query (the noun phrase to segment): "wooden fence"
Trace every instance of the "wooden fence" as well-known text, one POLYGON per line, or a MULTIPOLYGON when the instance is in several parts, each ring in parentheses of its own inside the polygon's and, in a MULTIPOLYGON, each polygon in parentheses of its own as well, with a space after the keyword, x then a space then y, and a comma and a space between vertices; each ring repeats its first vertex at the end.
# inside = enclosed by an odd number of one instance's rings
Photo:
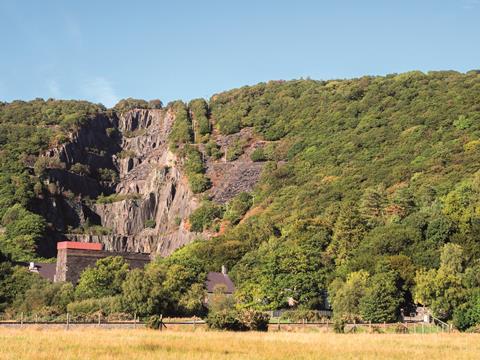
MULTIPOLYGON (((136 319, 129 321, 110 321, 100 318, 96 321, 71 321, 68 315, 66 321, 38 321, 32 320, 26 321, 20 320, 4 321, 0 321, 0 327, 7 328, 28 328, 32 327, 39 328, 61 328, 67 330, 81 328, 102 328, 111 329, 116 328, 133 329, 146 327, 146 322, 136 319)), ((375 333, 391 332, 402 333, 411 333, 422 334, 444 332, 451 332, 452 328, 446 324, 439 325, 435 323, 430 324, 426 323, 349 323, 345 325, 345 333, 352 333, 360 332, 375 333)), ((306 321, 296 322, 282 322, 278 320, 269 322, 269 331, 294 331, 311 330, 329 332, 334 331, 334 324, 328 321, 324 322, 310 322, 306 321)), ((166 319, 161 321, 160 330, 194 330, 197 328, 207 328, 205 320, 196 319, 176 320, 173 321, 166 319)))

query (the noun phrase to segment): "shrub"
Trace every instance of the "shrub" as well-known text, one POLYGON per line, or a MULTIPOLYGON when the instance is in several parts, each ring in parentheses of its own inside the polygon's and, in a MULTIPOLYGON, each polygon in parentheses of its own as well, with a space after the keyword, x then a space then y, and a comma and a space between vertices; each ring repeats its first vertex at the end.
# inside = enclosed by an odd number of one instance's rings
POLYGON ((259 311, 253 310, 243 310, 240 314, 240 320, 243 325, 249 330, 256 331, 268 331, 268 326, 270 318, 268 314, 259 311))
POLYGON ((226 156, 227 161, 233 161, 239 158, 244 152, 244 148, 246 145, 246 141, 243 139, 239 139, 236 141, 231 145, 227 147, 226 156))
POLYGON ((105 168, 101 168, 96 172, 98 172, 98 176, 100 181, 111 182, 117 182, 118 180, 118 175, 116 171, 112 169, 105 168))
POLYGON ((111 128, 106 128, 105 131, 107 136, 111 138, 116 138, 118 135, 119 134, 118 129, 117 129, 113 127, 111 128))
POLYGON ((138 109, 145 109, 149 108, 149 104, 144 100, 139 99, 127 98, 128 99, 123 99, 118 102, 114 107, 114 110, 121 112, 125 112, 129 110, 138 109))
POLYGON ((189 117, 187 109, 184 103, 180 101, 176 101, 170 106, 174 109, 175 115, 175 120, 172 127, 171 131, 169 135, 169 139, 170 149, 175 152, 177 148, 181 146, 192 142, 193 134, 191 121, 189 117))
POLYGON ((141 195, 139 194, 113 194, 106 196, 102 194, 97 198, 96 203, 99 204, 108 204, 122 201, 133 200, 137 200, 141 199, 141 195))
POLYGON ((89 315, 96 314, 108 315, 113 313, 117 313, 122 311, 121 300, 119 296, 110 296, 96 299, 92 298, 79 301, 72 302, 67 305, 67 312, 76 317, 85 317, 89 315))
POLYGON ((252 205, 252 196, 246 192, 242 192, 229 202, 227 206, 227 209, 224 216, 225 219, 231 221, 232 224, 237 224, 242 218, 252 205))
POLYGON ((134 151, 130 150, 122 150, 121 152, 117 153, 117 156, 119 159, 132 158, 136 157, 136 153, 134 151))
POLYGON ((145 224, 145 228, 155 228, 156 226, 156 221, 153 219, 148 219, 147 221, 146 219, 144 226, 145 224))
POLYGON ((150 317, 149 317, 146 323, 147 328, 153 329, 155 330, 159 330, 162 325, 162 317, 158 315, 154 315, 150 317))
POLYGON ((204 175, 205 169, 202 157, 202 153, 195 148, 190 146, 184 148, 183 153, 185 157, 184 166, 185 171, 187 175, 189 181, 190 187, 193 193, 201 193, 209 189, 211 185, 209 178, 204 175))
POLYGON ((312 322, 316 322, 321 321, 322 317, 319 312, 315 310, 305 309, 296 309, 294 310, 289 310, 284 312, 281 317, 282 319, 286 319, 290 320, 294 322, 299 322, 305 320, 312 322))
POLYGON ((122 257, 118 256, 114 257, 107 257, 97 261, 95 267, 87 267, 82 273, 75 291, 75 295, 76 299, 81 300, 91 298, 100 298, 118 295, 122 292, 122 284, 125 280, 129 270, 129 266, 122 257))
POLYGON ((195 129, 194 129, 196 137, 196 142, 203 142, 208 137, 204 136, 211 132, 209 119, 208 118, 208 105, 204 99, 195 99, 190 102, 188 106, 195 122, 195 129))
POLYGON ((252 161, 257 162, 266 161, 267 159, 267 158, 263 149, 264 148, 257 148, 251 153, 250 157, 252 161))
POLYGON ((346 320, 343 318, 337 318, 339 319, 335 319, 333 324, 334 332, 337 333, 343 333, 345 332, 346 320))
POLYGON ((218 311, 210 311, 206 320, 208 327, 212 329, 236 331, 268 331, 268 326, 270 318, 267 314, 254 310, 246 310, 225 309, 218 311))
POLYGON ((205 149, 207 156, 210 156, 214 158, 215 159, 219 159, 223 156, 223 152, 221 151, 220 146, 213 140, 211 140, 206 144, 205 149))
POLYGON ((75 163, 75 164, 71 166, 70 171, 79 175, 85 176, 86 175, 90 175, 90 168, 88 165, 79 163, 75 163))
POLYGON ((162 101, 158 99, 153 99, 148 102, 148 104, 149 108, 154 109, 162 109, 163 105, 162 101))
POLYGON ((201 232, 209 228, 215 219, 221 218, 222 214, 222 207, 210 201, 206 201, 190 215, 189 220, 191 227, 190 231, 197 232, 201 232))
POLYGON ((203 174, 194 174, 189 176, 189 181, 190 187, 193 193, 196 194, 204 192, 210 188, 211 184, 210 179, 203 174))
POLYGON ((243 324, 239 318, 239 313, 235 310, 223 310, 216 312, 210 312, 207 317, 206 322, 209 328, 214 329, 221 330, 242 331, 246 331, 247 327, 243 324))

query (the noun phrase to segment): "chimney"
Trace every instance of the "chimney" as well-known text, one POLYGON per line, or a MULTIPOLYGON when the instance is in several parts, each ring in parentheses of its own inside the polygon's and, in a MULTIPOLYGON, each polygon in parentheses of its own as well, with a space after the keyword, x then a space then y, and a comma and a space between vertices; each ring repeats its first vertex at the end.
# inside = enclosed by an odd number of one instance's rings
POLYGON ((221 269, 221 273, 224 275, 227 275, 227 269, 225 265, 222 265, 221 269))

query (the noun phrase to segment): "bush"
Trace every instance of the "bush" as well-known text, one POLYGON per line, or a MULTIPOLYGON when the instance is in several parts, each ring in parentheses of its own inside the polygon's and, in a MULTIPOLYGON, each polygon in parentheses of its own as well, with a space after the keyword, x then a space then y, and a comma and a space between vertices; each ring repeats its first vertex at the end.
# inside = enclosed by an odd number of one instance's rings
POLYGON ((188 106, 192 115, 192 116, 195 121, 195 126, 194 130, 196 137, 196 142, 202 142, 207 139, 206 135, 211 132, 209 119, 208 118, 208 105, 204 99, 195 99, 190 102, 188 106))
POLYGON ((249 330, 256 331, 268 331, 268 326, 270 319, 269 315, 265 313, 259 311, 253 310, 243 310, 240 314, 240 320, 245 327, 249 330))
POLYGON ((251 195, 245 192, 242 192, 229 202, 224 216, 225 219, 230 221, 233 224, 237 224, 251 207, 253 200, 251 195))
POLYGON ((203 174, 193 174, 188 177, 190 187, 193 193, 196 194, 204 192, 210 188, 211 184, 210 179, 203 174))
POLYGON ((156 226, 156 221, 152 219, 148 219, 147 221, 146 219, 144 226, 145 224, 145 228, 155 228, 156 226))
POLYGON ((155 330, 159 330, 162 325, 162 317, 158 315, 154 315, 150 317, 149 317, 146 323, 147 328, 153 329, 155 330))
POLYGON ((206 201, 190 215, 189 220, 191 226, 190 230, 193 232, 202 232, 210 227, 215 219, 221 218, 222 214, 222 207, 210 201, 206 201))
POLYGON ((192 142, 193 135, 192 124, 186 107, 184 103, 180 101, 175 101, 171 106, 175 113, 175 120, 172 126, 171 131, 169 135, 169 145, 171 150, 175 152, 177 148, 178 148, 182 145, 188 144, 192 142))
POLYGON ((242 331, 268 331, 268 326, 270 318, 267 314, 254 310, 244 310, 225 309, 218 311, 210 311, 206 321, 209 328, 219 330, 242 331))
POLYGON ((67 305, 67 310, 72 316, 85 318, 93 314, 101 314, 105 316, 110 314, 117 313, 122 311, 121 301, 120 296, 111 296, 95 299, 92 298, 79 301, 72 302, 67 305))
POLYGON ((477 289, 474 293, 470 295, 468 301, 455 309, 453 316, 453 320, 455 327, 462 331, 472 328, 476 326, 480 325, 480 289, 477 289))
POLYGON ((111 182, 117 182, 118 180, 118 175, 116 171, 112 169, 105 168, 101 168, 96 172, 98 172, 98 176, 100 181, 111 182))
POLYGON ((122 201, 133 200, 137 200, 141 199, 141 195, 139 194, 113 194, 106 196, 102 194, 97 198, 96 203, 99 204, 108 204, 122 201))
POLYGON ((117 157, 120 159, 132 158, 136 157, 136 153, 134 151, 130 150, 123 150, 118 153, 117 152, 117 157))
POLYGON ((209 189, 211 185, 209 178, 205 176, 205 169, 202 157, 202 153, 195 148, 187 145, 182 153, 185 157, 184 165, 184 169, 187 175, 192 192, 196 194, 201 193, 209 189))
POLYGON ((300 322, 304 320, 306 320, 310 322, 317 322, 322 320, 323 316, 321 316, 319 312, 315 310, 305 309, 298 309, 294 310, 290 310, 283 312, 281 318, 283 319, 287 319, 293 322, 300 322))
POLYGON ((243 324, 239 318, 239 313, 235 310, 223 310, 216 312, 210 312, 207 317, 206 322, 209 328, 214 329, 220 330, 241 331, 246 331, 247 327, 243 324))
POLYGON ((148 103, 144 100, 139 99, 127 98, 128 99, 123 99, 118 102, 114 107, 114 111, 115 110, 119 112, 125 112, 129 110, 138 109, 146 109, 150 107, 148 103))
POLYGON ((70 171, 76 174, 84 176, 89 175, 90 175, 90 167, 87 165, 79 163, 75 163, 75 164, 71 166, 70 171))
POLYGON ((266 156, 264 151, 263 148, 257 148, 251 153, 250 157, 252 161, 257 162, 265 161, 267 160, 267 156, 266 156))
POLYGON ((246 145, 246 141, 243 139, 239 139, 236 141, 231 145, 227 147, 226 156, 227 161, 233 161, 239 158, 244 152, 244 148, 246 145))
POLYGON ((343 333, 345 332, 346 320, 342 318, 340 319, 335 319, 334 322, 333 326, 335 334, 336 333, 343 333))
POLYGON ((223 152, 221 151, 220 146, 213 140, 211 140, 206 144, 205 149, 207 156, 210 156, 217 160, 218 159, 219 159, 223 156, 223 152))

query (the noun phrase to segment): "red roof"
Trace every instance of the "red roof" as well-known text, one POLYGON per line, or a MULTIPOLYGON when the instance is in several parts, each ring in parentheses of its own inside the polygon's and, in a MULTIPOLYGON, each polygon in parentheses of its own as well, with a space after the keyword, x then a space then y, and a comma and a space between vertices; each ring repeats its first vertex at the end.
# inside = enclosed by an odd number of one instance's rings
POLYGON ((91 250, 98 251, 103 249, 103 245, 99 243, 89 243, 77 242, 69 241, 65 241, 63 242, 58 242, 57 245, 57 249, 74 249, 91 250))
POLYGON ((229 294, 233 293, 235 291, 235 287, 233 283, 227 274, 225 274, 218 272, 209 272, 207 275, 207 279, 206 284, 208 294, 209 293, 213 293, 216 287, 220 285, 224 285, 226 288, 226 293, 229 294))

